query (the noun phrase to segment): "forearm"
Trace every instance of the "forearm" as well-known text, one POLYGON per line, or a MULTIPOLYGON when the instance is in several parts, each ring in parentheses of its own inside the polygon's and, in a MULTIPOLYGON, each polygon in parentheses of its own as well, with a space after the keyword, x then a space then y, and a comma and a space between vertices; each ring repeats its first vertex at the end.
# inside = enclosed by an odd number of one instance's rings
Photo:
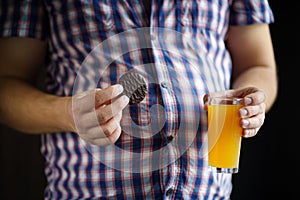
POLYGON ((276 68, 267 67, 263 66, 258 66, 256 67, 252 67, 245 71, 233 80, 233 84, 232 85, 233 89, 243 88, 251 86, 258 88, 265 92, 266 98, 266 111, 269 111, 276 99, 277 95, 278 84, 277 83, 277 73, 274 69, 276 68))
POLYGON ((71 99, 70 97, 59 97, 42 92, 24 81, 13 78, 0 78, 0 122, 15 129, 25 133, 40 134, 61 131, 71 131, 73 126, 69 108, 71 99))

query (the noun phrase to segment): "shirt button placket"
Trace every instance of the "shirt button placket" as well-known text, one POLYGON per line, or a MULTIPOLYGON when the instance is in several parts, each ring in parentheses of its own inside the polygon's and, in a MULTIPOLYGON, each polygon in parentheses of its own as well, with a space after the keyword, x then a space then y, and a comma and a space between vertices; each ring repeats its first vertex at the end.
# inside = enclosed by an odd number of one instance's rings
MULTIPOLYGON (((174 186, 172 186, 168 188, 165 193, 166 197, 169 198, 173 195, 174 191, 174 186)), ((160 84, 162 88, 166 89, 170 89, 169 88, 168 82, 164 81, 163 80, 160 84)), ((168 135, 170 136, 167 136, 167 142, 170 143, 171 143, 174 138, 172 135, 168 135)))
MULTIPOLYGON (((169 87, 167 82, 166 81, 162 81, 161 83, 161 87, 165 89, 168 89, 169 87)), ((169 143, 173 140, 173 136, 172 135, 168 135, 170 136, 167 136, 167 142, 169 143)))

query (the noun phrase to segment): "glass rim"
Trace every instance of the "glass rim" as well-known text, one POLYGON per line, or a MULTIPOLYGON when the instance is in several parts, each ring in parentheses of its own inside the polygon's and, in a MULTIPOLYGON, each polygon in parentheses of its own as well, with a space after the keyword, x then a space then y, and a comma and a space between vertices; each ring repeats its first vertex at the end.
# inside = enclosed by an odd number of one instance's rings
POLYGON ((211 96, 213 97, 209 97, 208 102, 209 105, 242 105, 244 102, 244 98, 240 97, 236 97, 220 96, 211 96))

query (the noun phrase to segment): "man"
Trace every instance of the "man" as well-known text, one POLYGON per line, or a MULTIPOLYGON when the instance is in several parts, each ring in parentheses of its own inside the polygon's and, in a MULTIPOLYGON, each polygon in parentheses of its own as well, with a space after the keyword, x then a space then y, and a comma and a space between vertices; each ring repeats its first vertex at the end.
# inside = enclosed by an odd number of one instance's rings
POLYGON ((91 199, 95 198, 116 199, 229 199, 232 187, 230 174, 219 174, 209 171, 207 163, 206 134, 206 121, 203 98, 204 94, 220 92, 245 98, 247 104, 240 111, 244 137, 251 137, 257 134, 264 121, 265 113, 273 106, 277 93, 277 82, 276 67, 268 25, 273 21, 273 14, 266 0, 238 1, 143 1, 52 1, 29 0, 20 2, 1 1, 0 14, 0 90, 1 98, 0 102, 1 122, 25 133, 34 134, 42 134, 42 153, 46 160, 45 172, 48 183, 45 193, 45 199, 91 199), (129 100, 123 93, 124 88, 118 83, 120 76, 132 71, 144 76, 148 84, 148 90, 145 99, 137 104, 128 104, 129 100), (46 92, 36 89, 33 85, 38 70, 45 65, 47 69, 46 92))

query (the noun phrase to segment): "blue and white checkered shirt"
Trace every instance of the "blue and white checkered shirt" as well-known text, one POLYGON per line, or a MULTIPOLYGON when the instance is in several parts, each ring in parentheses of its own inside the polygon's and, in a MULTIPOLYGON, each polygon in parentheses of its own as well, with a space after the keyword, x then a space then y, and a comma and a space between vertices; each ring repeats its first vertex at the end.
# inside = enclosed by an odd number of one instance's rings
POLYGON ((128 105, 124 111, 121 123, 123 131, 116 144, 106 147, 98 147, 86 143, 75 133, 56 133, 42 135, 42 153, 46 160, 45 172, 48 182, 45 192, 45 199, 199 199, 229 199, 232 187, 230 174, 215 174, 209 171, 207 162, 206 117, 202 100, 203 94, 217 90, 228 89, 230 85, 231 65, 230 56, 226 48, 226 36, 229 25, 239 26, 258 23, 271 23, 274 19, 267 0, 152 0, 151 5, 139 0, 92 0, 32 0, 20 1, 0 0, 0 36, 30 37, 48 41, 49 45, 47 64, 47 92, 62 96, 68 96, 97 87, 106 87, 117 83, 120 76, 129 71, 134 71, 143 75, 148 83, 148 92, 144 100, 138 104, 128 105))

